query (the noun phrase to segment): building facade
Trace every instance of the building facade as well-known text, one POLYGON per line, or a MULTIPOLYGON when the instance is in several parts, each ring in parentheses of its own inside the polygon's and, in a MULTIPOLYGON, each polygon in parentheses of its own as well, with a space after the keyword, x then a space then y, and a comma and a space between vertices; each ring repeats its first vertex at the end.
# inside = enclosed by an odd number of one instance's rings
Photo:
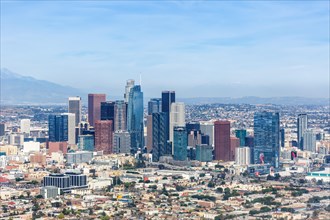
POLYGON ((187 138, 187 134, 185 126, 175 126, 173 129, 174 133, 173 136, 173 152, 174 152, 173 156, 174 160, 185 161, 187 160, 187 145, 188 147, 187 138))
POLYGON ((88 94, 88 121, 91 126, 94 126, 94 124, 96 121, 101 119, 101 102, 105 102, 106 100, 106 95, 104 94, 88 94))
POLYGON ((214 123, 214 133, 215 149, 214 147, 215 153, 215 160, 229 161, 231 160, 230 155, 230 147, 231 149, 230 140, 230 122, 228 121, 217 121, 215 122, 214 123))
POLYGON ((81 101, 81 97, 77 96, 75 97, 69 97, 68 100, 68 113, 69 113, 75 114, 75 126, 78 126, 81 121, 82 117, 81 111, 82 107, 81 101))
POLYGON ((254 164, 269 164, 275 168, 279 168, 279 157, 280 153, 279 134, 279 125, 280 121, 279 117, 279 113, 267 112, 256 112, 254 115, 254 164))
POLYGON ((307 130, 308 126, 308 119, 307 114, 299 114, 297 120, 297 140, 299 149, 304 150, 304 146, 303 143, 304 143, 303 139, 303 135, 306 130, 307 130))
POLYGON ((101 121, 103 120, 99 120, 95 122, 95 150, 98 151, 103 151, 104 154, 110 154, 114 151, 112 150, 113 144, 113 137, 112 122, 111 120, 107 120, 101 121))

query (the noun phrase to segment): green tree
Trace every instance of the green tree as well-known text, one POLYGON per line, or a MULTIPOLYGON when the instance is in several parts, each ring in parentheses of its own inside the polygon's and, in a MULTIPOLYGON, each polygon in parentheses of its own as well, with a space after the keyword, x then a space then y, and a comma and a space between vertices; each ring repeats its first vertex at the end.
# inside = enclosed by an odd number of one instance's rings
POLYGON ((60 213, 58 216, 59 219, 64 219, 64 217, 65 217, 63 213, 60 213))

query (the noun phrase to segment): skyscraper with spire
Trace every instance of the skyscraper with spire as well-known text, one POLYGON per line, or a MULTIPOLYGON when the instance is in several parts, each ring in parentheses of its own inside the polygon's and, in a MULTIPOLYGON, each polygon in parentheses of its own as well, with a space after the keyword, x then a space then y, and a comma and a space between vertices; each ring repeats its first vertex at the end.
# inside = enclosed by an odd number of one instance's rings
POLYGON ((131 135, 131 152, 134 153, 139 149, 143 149, 144 147, 144 126, 143 115, 144 111, 143 100, 143 93, 141 90, 141 86, 139 85, 134 85, 130 90, 128 99, 127 120, 127 129, 128 131, 131 135))

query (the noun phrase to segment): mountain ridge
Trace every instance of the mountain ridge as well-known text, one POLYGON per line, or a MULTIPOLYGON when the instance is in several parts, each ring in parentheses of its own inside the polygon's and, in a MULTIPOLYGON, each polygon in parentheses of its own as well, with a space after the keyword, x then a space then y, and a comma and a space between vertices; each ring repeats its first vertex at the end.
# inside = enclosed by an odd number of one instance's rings
MULTIPOLYGON (((5 68, 0 69, 1 89, 0 87, 1 94, 0 98, 2 104, 8 105, 13 104, 66 104, 68 96, 81 96, 84 103, 87 101, 87 94, 84 90, 62 85, 45 80, 39 80, 29 76, 24 76, 13 72, 5 68)), ((182 101, 188 104, 211 104, 215 103, 230 104, 274 104, 297 105, 329 105, 329 99, 325 98, 310 98, 293 96, 279 97, 267 97, 245 96, 237 98, 227 97, 206 97, 184 98, 177 98, 178 101, 182 101)), ((108 98, 118 99, 121 96, 109 96, 108 98)), ((145 103, 149 100, 145 97, 145 103)))

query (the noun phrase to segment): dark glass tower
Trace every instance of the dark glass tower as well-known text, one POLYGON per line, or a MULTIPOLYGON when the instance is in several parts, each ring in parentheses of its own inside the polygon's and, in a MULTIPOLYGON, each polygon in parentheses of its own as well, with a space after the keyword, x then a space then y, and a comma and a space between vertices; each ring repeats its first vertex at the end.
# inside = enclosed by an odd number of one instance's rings
POLYGON ((185 127, 174 127, 174 137, 173 141, 174 155, 174 160, 184 161, 187 160, 187 132, 185 127))
POLYGON ((114 132, 115 122, 114 124, 115 112, 115 102, 109 101, 105 102, 101 102, 101 120, 111 120, 113 122, 112 125, 112 129, 114 132))
POLYGON ((162 94, 162 102, 161 106, 162 112, 167 114, 167 123, 166 121, 167 126, 166 135, 166 139, 169 140, 169 128, 171 104, 175 102, 175 91, 163 91, 162 94))
POLYGON ((131 88, 129 94, 129 98, 127 114, 127 129, 131 135, 131 152, 133 153, 137 152, 138 149, 143 149, 144 147, 144 135, 143 114, 144 110, 143 101, 143 93, 139 84, 131 88))
POLYGON ((279 113, 267 112, 256 112, 254 115, 254 164, 269 164, 275 168, 279 168, 279 158, 280 148, 279 139, 280 141, 279 132, 279 113))
POLYGON ((49 141, 51 142, 55 142, 68 141, 68 115, 49 115, 48 119, 49 135, 49 141))
POLYGON ((170 150, 168 150, 166 135, 167 125, 167 114, 162 112, 158 112, 160 113, 153 113, 152 116, 152 160, 155 162, 159 161, 160 157, 168 154, 169 153, 171 154, 170 150))

